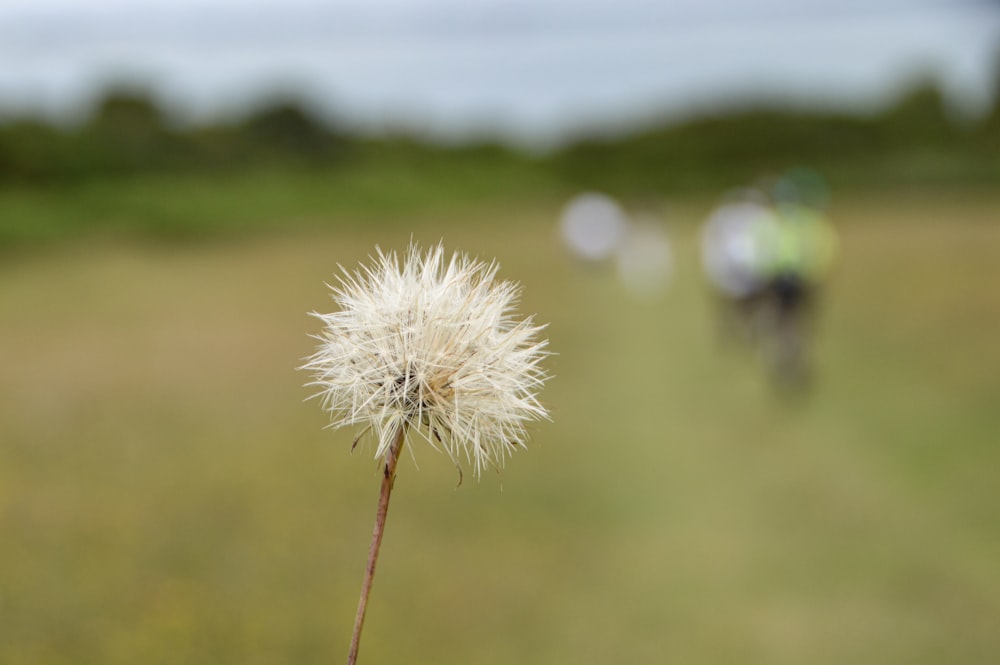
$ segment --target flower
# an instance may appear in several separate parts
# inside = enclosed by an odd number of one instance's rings
[[[396,253],[378,250],[372,264],[350,273],[342,267],[338,285],[330,287],[339,311],[326,314],[312,313],[324,323],[318,348],[302,368],[311,371],[324,409],[331,414],[333,426],[362,425],[356,441],[369,432],[377,439],[376,458],[386,458],[396,436],[416,431],[434,448],[444,450],[461,471],[460,458],[472,464],[478,477],[484,467],[502,465],[507,455],[526,442],[525,423],[549,416],[535,395],[549,376],[540,366],[548,342],[537,337],[544,326],[535,325],[531,317],[517,321],[513,312],[520,290],[516,283],[495,280],[498,264],[486,264],[456,252],[446,264],[441,243],[425,253],[412,243],[401,265]]]

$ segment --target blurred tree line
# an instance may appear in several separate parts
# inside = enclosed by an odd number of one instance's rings
[[[201,170],[240,169],[252,164],[290,162],[298,163],[335,164],[342,162],[350,151],[352,140],[343,133],[328,128],[294,102],[283,102],[269,106],[241,121],[189,128],[177,128],[151,98],[136,92],[112,92],[99,104],[86,122],[75,128],[59,127],[34,118],[13,120],[0,127],[0,179],[7,181],[36,182],[64,181],[97,176],[101,177],[132,173]]]
[[[930,84],[913,90],[885,112],[867,115],[808,112],[777,108],[740,110],[642,130],[629,135],[583,139],[541,156],[531,156],[494,141],[445,147],[402,134],[386,137],[367,136],[328,124],[295,101],[274,102],[241,119],[200,126],[178,127],[149,96],[133,91],[110,92],[82,125],[64,128],[33,118],[13,118],[0,123],[0,183],[51,184],[136,174],[163,173],[237,172],[260,167],[321,167],[327,171],[407,164],[414,168],[465,169],[471,166],[503,164],[507,170],[521,167],[567,187],[598,188],[621,194],[656,194],[710,190],[745,183],[761,175],[801,164],[822,171],[832,183],[841,186],[977,183],[1000,182],[1000,98],[984,119],[960,124],[949,117],[940,91]]]
[[[746,110],[653,129],[617,140],[580,142],[551,157],[558,171],[589,185],[607,181],[610,189],[630,188],[681,190],[717,189],[721,185],[735,185],[797,165],[816,168],[837,186],[865,186],[982,184],[1000,181],[1000,99],[987,116],[976,122],[958,122],[949,116],[942,94],[931,84],[914,89],[886,111],[868,116],[773,109]]]

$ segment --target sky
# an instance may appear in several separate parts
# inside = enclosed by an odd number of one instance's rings
[[[531,144],[556,142],[587,130],[612,131],[764,100],[865,112],[886,106],[916,82],[929,79],[940,84],[956,117],[974,116],[991,102],[1000,56],[1000,3],[983,0],[547,0],[207,0],[0,0],[0,111],[40,111],[67,123],[82,117],[109,84],[141,85],[185,123],[242,113],[267,98],[290,95],[343,124],[367,130],[403,127],[446,139],[489,133]]]

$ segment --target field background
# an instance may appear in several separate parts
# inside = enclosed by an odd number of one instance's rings
[[[555,230],[561,198],[540,196],[485,201],[473,194],[448,206],[341,206],[335,216],[277,215],[282,202],[323,190],[317,179],[235,179],[222,189],[246,209],[212,205],[212,185],[185,188],[163,178],[78,190],[74,198],[8,186],[0,210],[36,230],[61,227],[79,210],[98,218],[107,199],[123,217],[168,218],[257,215],[270,220],[262,232],[165,242],[109,231],[70,242],[5,251],[0,262],[0,662],[14,664],[321,663],[345,656],[374,515],[379,479],[368,449],[349,454],[352,432],[330,430],[295,368],[310,351],[318,323],[305,313],[331,307],[325,286],[339,262],[354,266],[379,245],[402,249],[411,238],[500,259],[502,276],[524,284],[523,309],[550,323],[552,380],[543,395],[554,421],[533,426],[529,450],[514,457],[502,473],[456,486],[449,460],[421,446],[401,466],[361,648],[362,662],[439,663],[993,663],[1000,662],[1000,293],[1000,195],[979,189],[836,193],[830,213],[841,234],[840,262],[826,292],[818,325],[816,385],[809,395],[790,401],[774,393],[753,356],[719,344],[697,261],[697,226],[709,209],[709,198],[677,198],[665,209],[678,261],[672,287],[658,300],[632,301],[610,272],[583,271],[562,252]]]

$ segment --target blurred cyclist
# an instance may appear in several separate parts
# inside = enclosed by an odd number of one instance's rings
[[[767,268],[773,261],[769,256],[771,244],[778,235],[777,220],[765,196],[755,190],[742,190],[731,195],[711,213],[703,229],[701,238],[702,264],[706,275],[717,293],[721,330],[724,335],[751,341],[756,337],[756,321],[759,310],[767,298],[769,283]]]
[[[798,203],[784,202],[775,207],[775,224],[760,230],[768,236],[759,241],[770,249],[762,254],[766,262],[762,266],[767,285],[769,307],[766,322],[769,332],[762,340],[762,349],[769,366],[779,380],[797,381],[804,379],[807,371],[806,338],[808,321],[818,289],[831,267],[836,249],[836,236],[832,226],[820,211]]]

